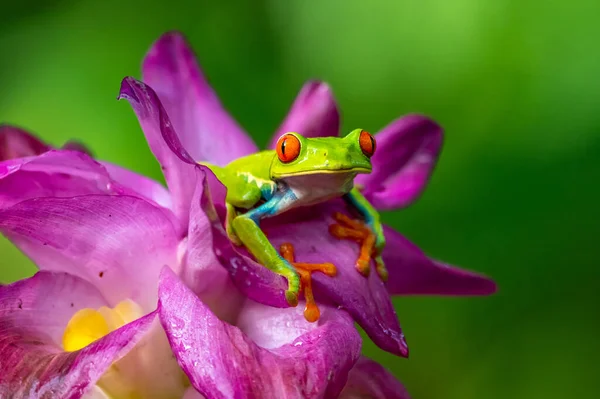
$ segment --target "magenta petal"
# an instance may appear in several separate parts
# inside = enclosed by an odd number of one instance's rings
[[[337,105],[330,87],[326,83],[317,81],[309,81],[302,88],[284,121],[275,134],[270,143],[268,148],[273,149],[279,136],[287,132],[295,132],[307,137],[314,137],[337,136],[339,132],[340,117]]]
[[[24,201],[0,211],[0,231],[5,235],[43,270],[64,271],[83,278],[96,286],[112,306],[125,298],[132,298],[146,310],[155,308],[158,277],[161,268],[166,264],[178,271],[177,248],[180,239],[170,212],[155,206],[139,198],[122,196],[91,195],[71,198],[41,198]]]
[[[190,219],[185,256],[184,257],[182,272],[180,276],[188,287],[223,320],[234,321],[245,298],[240,291],[235,288],[228,272],[221,264],[212,248],[214,242],[210,217],[215,212],[209,197],[207,180],[205,176],[206,171],[212,174],[209,170],[199,166],[196,171],[196,177],[195,181],[196,187],[190,210]],[[202,206],[209,208],[208,214]],[[231,247],[231,243],[227,242],[226,246]],[[219,226],[218,216],[215,222]],[[219,197],[218,192],[214,194]],[[223,300],[224,296],[228,300]]]
[[[347,378],[347,374],[359,355],[360,349],[360,337],[354,327],[351,319],[342,312],[333,312],[319,327],[299,337],[293,342],[271,350],[259,347],[239,329],[221,321],[169,270],[165,269],[161,275],[159,312],[161,321],[179,363],[190,379],[193,386],[207,398],[236,398],[240,397],[267,398],[310,398],[337,397]]]
[[[131,349],[147,330],[155,316],[155,312],[134,321],[93,343],[79,351],[67,353],[61,351],[55,340],[61,327],[65,327],[70,317],[79,309],[86,307],[96,307],[104,302],[92,285],[75,277],[62,273],[40,272],[33,277],[7,286],[0,287],[0,371],[0,397],[31,398],[51,397],[70,398],[78,398],[91,388],[113,362],[119,359]]]
[[[26,131],[14,126],[0,124],[0,161],[3,161],[13,159],[38,155],[49,150],[50,147]]]
[[[222,106],[217,96],[206,80],[196,60],[193,52],[183,36],[177,32],[169,32],[160,37],[153,45],[143,62],[143,81],[155,90],[166,110],[183,145],[196,161],[205,161],[219,165],[224,165],[239,157],[256,152],[258,149],[252,140]]]
[[[426,185],[437,161],[443,142],[443,131],[441,127],[429,118],[419,115],[409,115],[396,120],[391,123],[375,136],[377,143],[377,149],[372,159],[373,171],[370,175],[359,175],[355,182],[364,187],[363,194],[377,209],[388,210],[407,206],[419,197]]]
[[[393,229],[384,225],[384,232],[387,243],[383,253],[383,258],[389,272],[389,278],[386,285],[390,294],[395,295],[454,295],[458,296],[479,295],[490,295],[496,292],[496,284],[491,279],[479,274],[444,264],[430,259],[417,247]]]
[[[119,99],[124,98],[129,101],[137,116],[152,151],[160,164],[173,199],[175,213],[178,217],[182,228],[188,228],[190,202],[196,185],[189,183],[194,181],[195,175],[194,166],[195,162],[182,145],[164,109],[155,92],[147,85],[130,77],[125,77],[122,82]]]
[[[171,195],[165,187],[152,179],[129,170],[117,165],[104,161],[100,161],[109,174],[110,178],[120,184],[133,190],[145,198],[163,207],[170,209],[172,208],[172,200]]]
[[[0,162],[0,207],[4,208],[16,203],[32,198],[43,197],[71,197],[79,195],[96,194],[133,194],[134,192],[123,187],[113,181],[103,167],[87,155],[76,151],[52,150],[37,156],[16,159]]]
[[[408,356],[408,348],[389,295],[384,284],[374,271],[366,278],[355,269],[355,263],[358,256],[359,247],[356,243],[334,238],[328,233],[328,226],[335,223],[331,216],[335,210],[347,213],[341,205],[342,200],[336,200],[326,205],[315,206],[308,210],[300,210],[282,215],[277,219],[265,220],[262,228],[277,249],[282,243],[290,242],[294,245],[297,261],[312,263],[330,262],[337,266],[337,275],[332,278],[320,273],[313,273],[315,296],[318,303],[324,296],[346,310],[380,348],[400,356]]]
[[[347,384],[341,394],[339,399],[411,399],[404,387],[392,374],[379,364],[365,357],[361,357],[350,372]]]

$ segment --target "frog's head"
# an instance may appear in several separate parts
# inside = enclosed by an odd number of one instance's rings
[[[283,134],[278,140],[276,146],[277,155],[274,159],[271,168],[271,178],[275,180],[285,179],[297,176],[342,174],[349,175],[355,175],[359,173],[370,173],[372,169],[371,160],[376,148],[375,140],[371,134],[361,129],[356,129],[344,137],[334,137],[306,138],[296,133],[291,132]]]

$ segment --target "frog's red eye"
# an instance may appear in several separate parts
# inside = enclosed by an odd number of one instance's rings
[[[278,140],[276,146],[277,155],[281,162],[288,163],[294,161],[298,157],[300,153],[300,149],[301,145],[299,139],[295,135],[287,133],[281,136]]]
[[[363,130],[360,134],[359,139],[359,144],[362,151],[368,158],[372,157],[375,151],[376,147],[376,143],[374,137],[369,133]]]

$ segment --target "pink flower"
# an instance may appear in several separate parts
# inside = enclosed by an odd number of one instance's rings
[[[345,209],[339,200],[312,209],[288,214],[263,225],[272,243],[293,242],[298,259],[308,262],[332,261],[339,269],[336,277],[314,275],[314,289],[322,314],[318,323],[305,322],[301,307],[289,308],[283,297],[286,282],[232,246],[225,233],[223,224],[224,188],[209,170],[196,164],[200,159],[220,164],[258,150],[253,142],[224,110],[201,72],[181,35],[171,32],[159,38],[144,61],[144,83],[126,77],[120,95],[130,101],[139,118],[151,149],[163,168],[169,191],[150,179],[108,163],[95,160],[74,146],[55,151],[23,131],[5,125],[0,132],[0,231],[34,261],[41,271],[33,277],[0,288],[0,370],[0,396],[76,398],[102,390],[116,397],[126,393],[175,397],[242,398],[277,397],[304,398],[355,397],[408,398],[400,383],[376,363],[360,357],[361,339],[353,324],[356,320],[382,349],[405,356],[407,349],[389,294],[487,295],[495,291],[495,284],[484,277],[433,261],[399,234],[386,227],[387,246],[383,255],[391,277],[385,285],[373,272],[367,279],[354,270],[357,246],[328,236],[332,212]],[[396,120],[375,137],[386,149],[375,154],[373,174],[359,181],[367,197],[381,210],[406,206],[420,194],[434,166],[441,144],[442,130],[426,117],[410,116]],[[293,129],[306,136],[338,135],[339,114],[328,85],[312,81],[303,88],[278,133]]]

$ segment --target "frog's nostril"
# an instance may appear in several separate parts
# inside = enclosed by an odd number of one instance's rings
[[[327,156],[327,152],[324,152],[324,156],[326,157]]]

